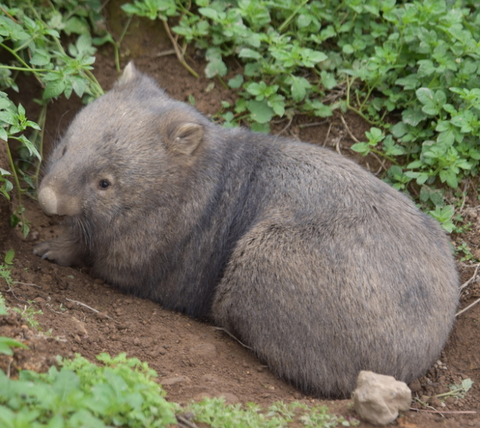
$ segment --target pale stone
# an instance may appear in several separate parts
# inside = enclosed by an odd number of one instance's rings
[[[408,411],[411,401],[411,392],[407,385],[403,382],[395,380],[395,377],[377,374],[369,371],[361,371],[358,376],[357,381],[357,387],[353,393],[354,408],[362,419],[375,425],[385,425],[394,421],[398,416],[399,411]]]
[[[209,359],[213,359],[217,357],[217,350],[215,345],[211,343],[203,343],[190,348],[190,352],[194,354],[198,357],[201,357]]]
[[[188,377],[184,376],[175,376],[177,377],[167,378],[163,379],[160,381],[161,385],[166,386],[174,385],[182,383],[191,383],[190,379]]]
[[[222,397],[224,398],[226,403],[228,404],[232,404],[239,403],[240,401],[240,399],[235,394],[228,392],[221,392],[215,395]]]

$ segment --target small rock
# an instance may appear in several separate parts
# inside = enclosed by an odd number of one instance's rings
[[[408,411],[411,401],[411,392],[407,385],[403,382],[397,381],[394,377],[377,374],[369,371],[361,371],[358,376],[357,381],[357,387],[353,393],[354,408],[361,418],[375,425],[385,425],[392,422],[397,418],[399,410]]]
[[[88,332],[86,326],[86,324],[82,321],[81,321],[74,317],[71,318],[72,322],[72,328],[73,332],[72,333],[79,336],[88,336]]]
[[[188,412],[184,413],[179,415],[179,416],[189,421],[193,421],[194,420],[196,415],[192,412]],[[195,425],[193,424],[192,424],[190,425]]]
[[[429,401],[429,405],[436,409],[438,409],[442,407],[442,402],[436,397],[431,397]]]
[[[217,354],[216,346],[214,344],[210,343],[203,343],[190,348],[190,352],[198,357],[202,357],[208,359],[212,359],[216,358]]]
[[[32,242],[37,241],[38,241],[39,237],[39,232],[35,231],[30,233],[27,240]]]
[[[102,312],[97,312],[96,315],[97,319],[102,320],[108,319],[108,315],[106,313]]]
[[[431,396],[426,395],[422,395],[420,398],[420,399],[422,402],[423,403],[429,403],[430,397]]]
[[[69,302],[67,301],[64,306],[68,309],[70,309],[70,310],[75,308],[76,304],[73,302]]]
[[[240,400],[235,394],[228,392],[222,392],[218,394],[220,397],[224,397],[226,403],[228,404],[232,404],[239,403],[240,401]]]
[[[190,383],[190,379],[188,377],[184,376],[179,376],[171,378],[163,379],[160,381],[161,385],[166,386],[164,385],[170,386],[168,385],[173,385],[181,383]]]
[[[456,399],[453,397],[448,397],[447,399],[446,397],[445,403],[449,406],[453,406],[455,403]]]
[[[203,399],[207,399],[212,398],[212,395],[208,392],[205,391],[197,394],[193,397],[194,399],[194,401],[202,401]]]
[[[413,392],[417,392],[421,390],[421,384],[419,380],[417,379],[416,379],[413,381],[408,385],[411,391]]]
[[[156,357],[160,355],[165,355],[165,352],[162,347],[158,346],[153,346],[152,348],[151,346],[147,352],[148,355],[152,357]]]
[[[200,380],[205,383],[220,383],[218,377],[210,373],[209,373],[202,376],[201,376]]]

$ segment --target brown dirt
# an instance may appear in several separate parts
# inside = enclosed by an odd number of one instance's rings
[[[156,370],[170,400],[185,402],[205,396],[225,396],[228,402],[243,402],[254,401],[264,405],[280,400],[287,402],[301,400],[310,403],[325,403],[336,413],[353,416],[349,400],[322,401],[314,397],[306,397],[294,388],[276,377],[246,349],[212,325],[164,310],[155,303],[124,294],[107,284],[90,276],[87,270],[60,267],[33,255],[32,250],[36,242],[56,236],[59,232],[58,219],[46,218],[34,201],[27,201],[27,216],[32,223],[32,233],[25,241],[17,231],[7,229],[8,207],[0,196],[0,258],[12,247],[16,253],[12,275],[17,283],[10,290],[0,281],[0,290],[10,306],[43,312],[34,317],[40,324],[40,330],[29,327],[18,315],[0,317],[0,334],[16,338],[30,345],[30,350],[17,350],[13,358],[0,357],[0,366],[14,377],[20,368],[44,370],[54,361],[54,355],[72,356],[78,352],[93,361],[96,354],[107,352],[113,355],[122,352],[145,361]],[[480,411],[480,304],[459,316],[447,346],[436,365],[423,377],[410,385],[416,397],[430,396],[448,391],[450,385],[469,378],[476,382],[464,398],[432,399],[430,407],[414,406],[433,413],[409,411],[396,422],[397,426],[408,428],[459,427],[480,427],[480,413],[470,415],[464,411]],[[220,110],[222,100],[232,100],[232,94],[217,81],[204,78],[195,79],[181,66],[174,56],[155,56],[161,51],[171,47],[160,44],[153,53],[135,59],[138,68],[156,78],[172,97],[184,101],[193,94],[198,109],[211,116]],[[295,117],[290,125],[285,121],[274,124],[274,130],[303,140],[330,147],[356,159],[375,172],[380,165],[375,159],[363,159],[354,156],[349,148],[353,141],[350,133],[361,140],[369,126],[358,117],[347,113],[344,124],[339,115],[305,128],[308,118]],[[46,153],[81,106],[80,101],[60,99],[51,105],[48,115]],[[480,223],[477,189],[470,185],[470,194],[465,200],[463,215],[472,225],[470,231],[454,239],[467,242],[475,256],[479,257]],[[107,50],[98,56],[95,73],[101,84],[108,89],[116,79],[112,53]],[[461,307],[465,307],[480,296],[480,284],[475,278],[463,292]],[[473,276],[476,267],[459,261],[458,265],[463,283]],[[40,93],[32,81],[29,91],[20,93],[24,105],[33,108],[29,100]],[[189,58],[190,65],[202,76],[203,65],[201,59]],[[5,154],[0,151],[0,166],[5,167]],[[370,427],[365,422],[360,427]]]

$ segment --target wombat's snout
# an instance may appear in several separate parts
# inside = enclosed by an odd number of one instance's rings
[[[51,215],[58,214],[58,201],[57,196],[54,191],[51,187],[44,187],[39,190],[38,200],[42,209],[46,214]]]
[[[73,196],[66,192],[62,187],[58,188],[55,184],[47,180],[47,184],[41,185],[38,196],[38,200],[44,212],[48,215],[73,216],[80,214],[81,208],[79,195]]]

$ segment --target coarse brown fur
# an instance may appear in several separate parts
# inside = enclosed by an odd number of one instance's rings
[[[407,198],[349,160],[330,151],[309,144],[253,133],[244,129],[227,130],[212,123],[190,106],[173,100],[130,64],[114,88],[80,112],[50,159],[39,193],[39,201],[47,213],[67,216],[68,233],[58,239],[38,244],[35,253],[64,265],[84,262],[91,265],[94,274],[121,288],[196,317],[209,317],[248,344],[271,369],[306,393],[328,396],[346,396],[351,392],[360,369],[391,375],[407,383],[425,372],[438,356],[452,327],[459,294],[457,274],[447,238],[435,221],[419,211]]]

